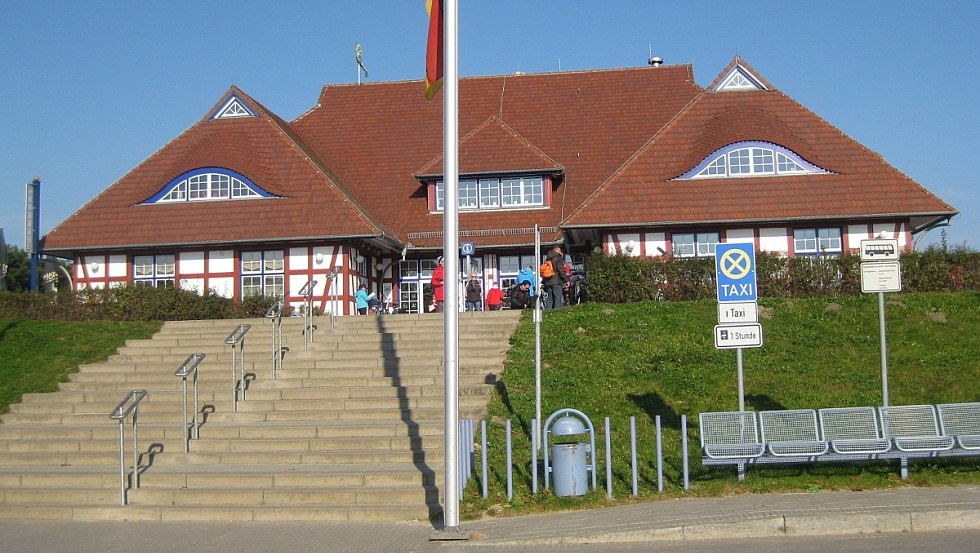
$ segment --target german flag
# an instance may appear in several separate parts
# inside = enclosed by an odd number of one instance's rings
[[[426,0],[426,8],[429,15],[429,24],[426,57],[425,96],[430,102],[442,85],[444,73],[444,41],[443,4],[442,0]]]

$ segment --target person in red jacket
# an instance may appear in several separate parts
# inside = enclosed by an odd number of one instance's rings
[[[433,288],[433,300],[436,307],[435,312],[444,312],[444,272],[443,257],[440,255],[437,259],[437,265],[433,271],[431,279],[431,284]]]
[[[496,283],[494,282],[487,293],[486,298],[486,303],[488,310],[494,311],[496,310],[500,310],[502,305],[503,295],[502,291]]]

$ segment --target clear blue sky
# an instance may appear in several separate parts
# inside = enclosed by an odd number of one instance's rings
[[[24,185],[36,175],[42,179],[41,230],[44,234],[201,118],[231,85],[236,85],[288,121],[314,106],[323,84],[357,82],[353,46],[360,41],[370,81],[419,79],[423,77],[426,19],[423,0],[321,1],[74,1],[7,2],[0,18],[0,220],[8,243],[24,247]],[[980,2],[969,0],[925,3],[907,0],[729,1],[460,0],[460,76],[644,66],[651,49],[669,64],[693,64],[697,83],[707,86],[737,53],[778,88],[860,142],[961,212],[948,231],[948,242],[980,249],[980,195],[975,168],[980,146],[980,69]],[[925,236],[922,245],[940,241],[938,229]]]

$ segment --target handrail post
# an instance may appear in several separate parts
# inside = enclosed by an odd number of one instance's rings
[[[276,379],[277,375],[277,371],[280,367],[282,352],[282,340],[281,336],[282,318],[282,311],[284,307],[284,300],[276,300],[273,304],[267,311],[265,316],[271,320],[272,350],[271,349],[272,373],[272,378]],[[277,327],[278,329],[278,348],[277,345]]]
[[[238,412],[238,389],[241,388],[242,392],[242,400],[246,400],[245,393],[245,359],[244,342],[245,336],[252,326],[249,324],[239,324],[225,340],[226,344],[231,346],[232,356],[232,390],[233,408],[234,412]],[[241,380],[237,378],[236,353],[236,348],[241,350]]]
[[[316,280],[308,280],[299,291],[299,295],[304,297],[304,350],[308,349],[309,344],[313,342],[313,335],[316,328],[312,308],[312,298],[317,282]]]
[[[133,472],[131,483],[132,489],[138,489],[140,477],[139,472],[138,433],[138,412],[139,404],[148,394],[145,389],[135,389],[130,391],[116,407],[109,413],[109,418],[119,422],[119,452],[120,474],[120,506],[127,506],[125,454],[125,419],[132,413],[133,437]]]
[[[184,449],[185,453],[189,452],[189,443],[190,439],[198,439],[200,425],[198,421],[199,406],[198,365],[202,362],[206,355],[200,352],[191,354],[175,371],[175,376],[180,376],[182,379],[182,392],[183,404],[182,415],[183,427]],[[191,425],[188,425],[187,414],[187,376],[193,374],[193,380],[192,384],[194,397],[194,402],[193,419]],[[189,436],[189,428],[193,428],[194,432],[194,436]]]

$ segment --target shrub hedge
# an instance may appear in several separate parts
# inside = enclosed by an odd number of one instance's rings
[[[619,303],[653,300],[678,301],[716,298],[714,258],[678,258],[674,257],[638,258],[621,255],[611,256],[600,254],[585,258],[585,268],[588,296],[593,302]],[[760,251],[756,255],[756,268],[759,297],[835,297],[861,294],[860,256],[856,254],[825,256],[787,257]],[[964,248],[945,249],[931,247],[925,251],[905,253],[900,257],[903,291],[911,292],[980,290],[980,253]]]
[[[262,317],[274,300],[256,296],[245,298],[241,303],[235,303],[230,299],[209,293],[201,295],[193,291],[170,288],[158,288],[138,286],[126,286],[103,289],[88,289],[73,295],[66,293],[39,293],[13,292],[0,294],[0,319],[17,318],[72,321],[93,320],[150,321],[243,318]]]

